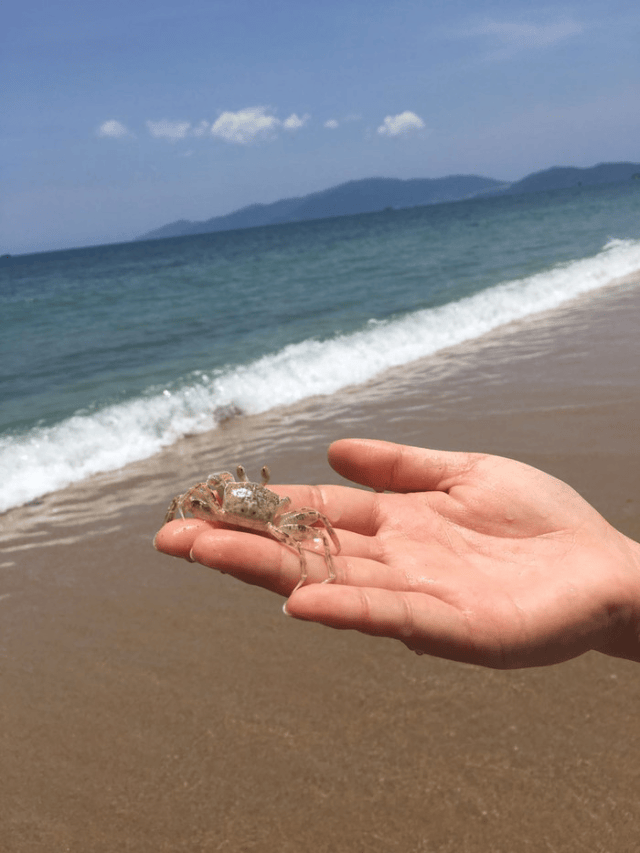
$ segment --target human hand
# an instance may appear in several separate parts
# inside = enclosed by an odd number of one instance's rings
[[[346,439],[334,443],[329,450],[330,464],[346,478],[377,490],[373,492],[341,486],[293,486],[269,488],[292,499],[292,506],[312,506],[327,515],[338,535],[342,549],[334,559],[337,577],[333,584],[321,584],[328,574],[323,553],[305,549],[309,573],[307,583],[288,598],[287,614],[333,627],[399,639],[413,651],[502,669],[543,665],[567,660],[591,649],[640,661],[640,546],[617,531],[567,484],[514,460],[479,454],[442,452],[384,442]],[[198,519],[180,519],[165,525],[155,539],[157,549],[166,553],[190,559],[284,595],[290,595],[299,578],[299,560],[294,551],[265,536],[222,528]]]

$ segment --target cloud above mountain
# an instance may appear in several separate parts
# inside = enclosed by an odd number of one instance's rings
[[[394,137],[411,133],[423,129],[425,125],[424,121],[412,111],[405,111],[399,114],[385,117],[383,124],[377,128],[377,133],[384,136]]]

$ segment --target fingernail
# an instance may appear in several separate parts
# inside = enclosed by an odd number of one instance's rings
[[[293,618],[287,609],[288,599],[287,599],[283,605],[282,609],[284,614],[285,615],[291,618]]]

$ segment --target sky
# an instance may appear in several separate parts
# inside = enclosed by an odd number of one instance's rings
[[[100,4],[82,0],[5,0],[0,48],[4,101],[0,138],[0,253],[34,252],[126,241],[177,219],[203,220],[253,204],[304,195],[355,179],[379,176],[409,179],[471,173],[511,181],[553,165],[590,166],[600,162],[640,161],[640,4],[635,0],[585,0],[569,5],[522,0],[290,0],[112,0]]]

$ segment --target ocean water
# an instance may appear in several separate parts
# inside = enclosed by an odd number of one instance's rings
[[[156,453],[185,434],[210,430],[229,412],[254,413],[365,382],[384,371],[481,335],[508,322],[549,308],[640,269],[640,181],[511,197],[479,199],[404,210],[156,241],[131,243],[0,259],[0,512],[101,471],[113,470]]]

